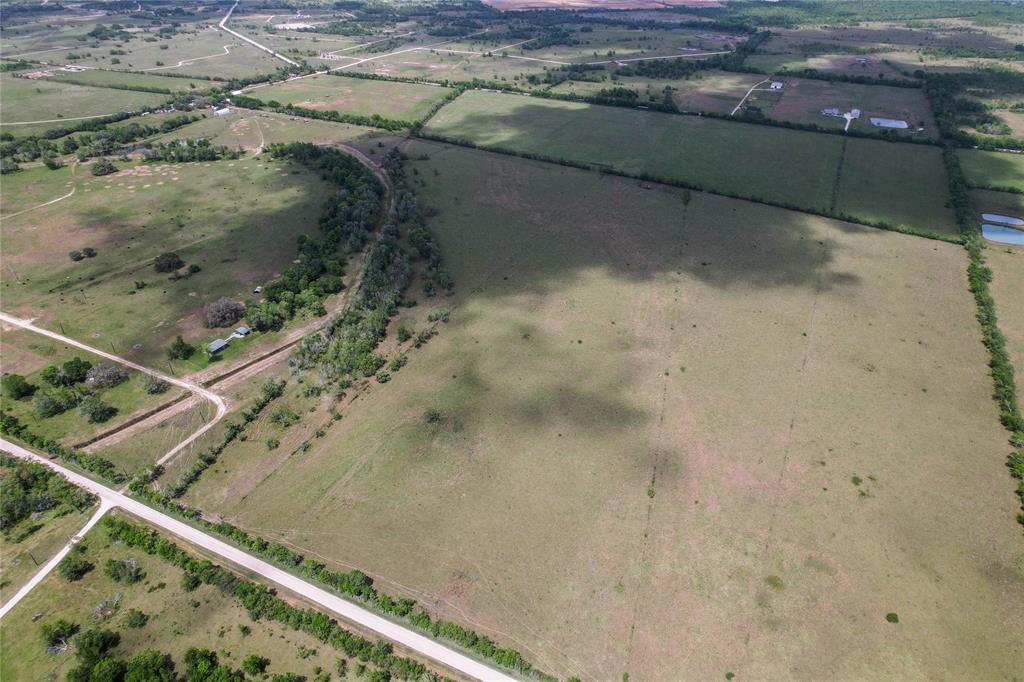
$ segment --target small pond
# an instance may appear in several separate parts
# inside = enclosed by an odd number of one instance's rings
[[[1005,244],[1020,245],[1024,246],[1024,230],[986,223],[982,225],[982,232],[985,239],[993,242]]]
[[[985,221],[1018,227],[1024,227],[1024,220],[1015,217],[997,214],[983,213],[981,218]]]

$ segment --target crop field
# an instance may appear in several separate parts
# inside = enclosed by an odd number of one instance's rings
[[[73,535],[82,528],[95,508],[86,511],[66,513],[66,510],[50,510],[24,521],[0,535],[0,604],[4,603],[17,592],[47,560],[63,547]],[[20,537],[23,532],[26,536]]]
[[[66,334],[137,360],[156,363],[165,370],[164,347],[178,333],[193,341],[212,340],[223,332],[203,329],[199,319],[203,305],[225,295],[241,301],[251,297],[252,287],[273,278],[294,258],[298,234],[315,233],[325,191],[325,182],[305,168],[250,159],[204,163],[170,164],[122,164],[119,173],[97,178],[80,171],[73,196],[54,204],[4,220],[2,252],[5,277],[4,310],[18,316],[38,318],[36,323],[56,329],[62,324]],[[201,271],[174,281],[152,269],[153,257],[171,250],[187,263],[199,265]],[[68,258],[68,249],[95,248],[99,255],[75,263]]]
[[[1017,154],[961,149],[957,151],[963,170],[967,177],[968,181],[978,187],[1013,188],[1024,192],[1024,154]]]
[[[203,90],[213,87],[223,87],[223,82],[200,79],[192,79],[171,77],[152,74],[133,73],[122,71],[95,69],[90,69],[79,72],[72,73],[55,70],[50,80],[58,83],[62,82],[101,87],[146,87],[167,89],[174,93],[188,92],[194,89]]]
[[[834,107],[843,113],[855,108],[862,110],[860,119],[852,122],[851,129],[878,130],[869,124],[869,117],[883,117],[906,120],[911,127],[907,134],[913,134],[915,128],[924,127],[925,136],[935,138],[938,133],[927,101],[922,90],[916,89],[845,83],[832,83],[825,81],[793,78],[787,80],[781,98],[770,110],[770,118],[806,124],[815,124],[828,128],[843,129],[846,122],[842,118],[821,115],[821,110]]]
[[[246,93],[265,102],[273,100],[278,102],[316,110],[330,110],[368,116],[376,114],[386,118],[415,122],[427,116],[434,105],[445,98],[452,91],[448,88],[429,85],[321,75],[250,90]]]
[[[215,649],[221,662],[237,669],[246,655],[257,654],[269,659],[268,674],[293,672],[314,679],[317,667],[334,673],[332,680],[349,679],[334,672],[337,652],[308,634],[274,623],[252,620],[241,605],[212,585],[201,585],[190,593],[182,587],[183,571],[159,558],[112,542],[102,526],[86,535],[84,557],[96,567],[79,580],[71,583],[53,572],[0,622],[0,635],[4,642],[5,654],[0,662],[0,675],[9,680],[63,679],[76,662],[73,650],[55,654],[47,651],[40,634],[41,625],[63,619],[79,624],[84,631],[94,625],[120,633],[120,642],[110,653],[123,661],[146,650],[156,649],[172,656],[178,673],[185,673],[184,654],[191,647]],[[103,573],[107,559],[121,560],[135,557],[146,575],[137,583],[116,582]],[[125,626],[126,614],[134,608],[150,617],[140,629]],[[92,612],[99,604],[116,601],[112,615],[98,619]]]
[[[419,599],[445,616],[471,616],[475,628],[518,647],[547,672],[593,679],[719,679],[729,671],[741,678],[1010,677],[1024,652],[1015,634],[1024,603],[1023,558],[1005,466],[1005,434],[998,425],[961,248],[726,198],[680,190],[452,146],[413,141],[406,149],[457,287],[449,323],[391,380],[346,405],[341,419],[302,453],[233,446],[223,453],[215,476],[201,478],[185,501],[338,567],[358,566],[384,587]],[[315,426],[322,409],[300,426]]]
[[[599,82],[567,80],[551,88],[551,92],[592,96],[602,89],[616,87],[626,87],[641,93],[641,98],[661,102],[663,89],[667,86],[673,88],[673,99],[679,109],[689,111],[703,111],[725,114],[730,113],[751,87],[765,77],[759,74],[736,73],[719,71],[707,71],[699,73],[692,79],[651,79],[636,77],[621,77],[614,80],[607,79]]]
[[[1017,392],[1019,401],[1024,402],[1024,372],[1019,368],[1024,368],[1024,306],[1021,299],[1024,294],[1024,248],[989,243],[985,253],[987,264],[993,271],[991,290],[996,302],[996,309],[999,316],[999,326],[1007,341],[1007,349],[1012,363],[1017,372]],[[1014,215],[1022,216],[1021,211]]]
[[[95,391],[102,401],[115,408],[116,412],[110,419],[101,423],[91,423],[74,407],[56,416],[42,417],[35,411],[31,397],[14,400],[4,396],[4,411],[13,415],[33,433],[62,441],[68,445],[77,444],[127,421],[133,413],[153,407],[175,397],[180,392],[176,388],[157,395],[148,395],[142,386],[142,374],[130,369],[128,380],[114,387]],[[22,374],[39,392],[49,386],[40,376],[40,371],[47,365],[60,365],[76,356],[94,364],[108,361],[94,355],[30,332],[8,328],[4,324],[4,338],[0,345],[4,360],[4,372]]]
[[[27,132],[29,126],[12,124],[40,121],[53,121],[40,127],[44,129],[60,126],[60,118],[74,118],[98,115],[106,115],[156,106],[167,100],[166,95],[132,91],[90,87],[55,82],[44,79],[31,80],[2,74],[0,80],[0,124],[4,131],[17,135]]]
[[[936,231],[955,232],[950,211],[940,204],[934,207],[914,199],[922,190],[940,198],[946,194],[944,173],[937,150],[916,145],[902,145],[882,150],[898,159],[898,166],[867,166],[861,161],[886,143],[724,121],[473,91],[465,93],[429,120],[426,131],[467,140],[479,146],[565,159],[575,162],[605,165],[616,170],[691,183],[710,190],[816,210],[846,209],[852,215]],[[780,158],[789,159],[785,177],[773,171]],[[856,183],[862,180],[871,184],[871,194]],[[849,161],[840,162],[844,143]]]

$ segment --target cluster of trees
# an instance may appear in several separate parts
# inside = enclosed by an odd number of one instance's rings
[[[1024,91],[1024,74],[994,69],[993,70],[957,73],[923,74],[925,80],[924,91],[929,100],[941,134],[946,141],[959,146],[978,147],[984,149],[1005,149],[1024,150],[1024,140],[1003,133],[1002,122],[992,114],[984,103],[962,96],[970,90],[980,94],[993,95]],[[963,130],[965,126],[986,134],[980,135]]]
[[[84,469],[113,484],[121,484],[128,480],[127,476],[111,462],[102,457],[66,446],[53,439],[34,433],[15,416],[7,412],[2,412],[0,416],[0,433],[16,438],[49,454],[75,464]]]
[[[147,161],[159,161],[177,163],[204,161],[213,161],[223,159],[238,159],[243,153],[238,149],[231,149],[225,146],[215,146],[208,139],[201,138],[199,139],[182,139],[167,143],[159,143],[143,150],[143,158]]]
[[[115,173],[119,170],[117,168],[109,159],[101,158],[92,163],[90,168],[91,174],[95,176],[103,176]]]
[[[203,318],[205,326],[209,328],[223,327],[227,327],[232,325],[242,318],[245,312],[245,305],[227,297],[221,297],[216,301],[205,305],[203,309]]]
[[[180,498],[194,482],[198,480],[202,473],[214,463],[225,448],[240,436],[247,425],[257,418],[268,404],[283,394],[286,384],[284,380],[267,379],[261,386],[260,394],[247,409],[241,412],[242,420],[241,424],[233,422],[226,423],[221,441],[197,455],[195,463],[186,471],[175,485],[168,490],[168,498]],[[141,489],[145,484],[139,485],[133,480],[133,491],[137,488]]]
[[[300,107],[290,103],[282,105],[276,100],[264,102],[256,98],[246,96],[234,98],[234,103],[238,106],[249,108],[266,108],[285,114],[362,126],[369,126],[389,130],[399,130],[411,128],[414,122],[387,118],[376,114],[369,116],[342,112],[335,110],[323,110]]]
[[[336,621],[317,611],[290,606],[265,587],[240,578],[207,560],[196,559],[158,533],[120,518],[107,516],[102,522],[111,538],[161,558],[197,579],[200,583],[215,586],[224,593],[237,598],[254,620],[265,619],[277,621],[293,629],[306,632],[348,656],[373,665],[391,677],[404,680],[419,680],[430,674],[421,663],[394,654],[390,645],[382,641],[372,642],[341,627]],[[216,665],[216,657],[208,652],[193,650],[198,653],[186,656],[186,664],[198,673],[201,668],[207,670]],[[188,679],[212,679],[198,676]],[[388,676],[376,678],[386,680]]]
[[[116,413],[116,409],[105,403],[96,395],[91,393],[91,389],[111,388],[129,379],[128,371],[119,365],[107,363],[99,363],[95,365],[76,356],[60,365],[49,365],[41,371],[40,376],[49,387],[39,390],[18,374],[4,376],[4,390],[11,399],[20,399],[32,395],[33,408],[38,415],[45,418],[57,415],[77,406],[90,423],[106,421]]]
[[[55,509],[70,511],[81,511],[87,509],[95,499],[93,495],[71,484],[43,464],[20,459],[0,451],[0,466],[5,471],[0,481],[0,530],[5,532],[33,514]]]

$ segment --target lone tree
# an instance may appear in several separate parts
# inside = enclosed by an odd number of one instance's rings
[[[87,396],[79,405],[79,412],[91,423],[101,423],[107,421],[116,414],[117,410],[112,406],[106,403],[97,396]]]
[[[154,262],[154,267],[157,272],[163,273],[172,272],[184,266],[184,262],[176,253],[170,252],[166,252],[157,256]]]
[[[14,401],[31,395],[36,388],[26,380],[22,375],[16,374],[8,374],[3,376],[2,383],[3,391],[6,396]]]
[[[178,335],[167,350],[167,354],[169,359],[173,360],[177,359],[182,360],[189,358],[195,351],[195,347],[184,341],[181,335]]]
[[[224,327],[232,325],[242,318],[245,311],[244,305],[227,297],[222,297],[215,302],[208,304],[204,307],[204,320],[207,327]]]
[[[91,173],[95,176],[102,176],[114,173],[118,170],[111,161],[105,158],[100,158],[91,165]]]

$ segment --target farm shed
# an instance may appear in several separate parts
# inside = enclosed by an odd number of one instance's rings
[[[214,116],[221,117],[228,116],[231,112],[230,108],[225,107],[220,109],[215,109]]]
[[[783,82],[777,81],[772,81],[770,85],[770,90],[782,90],[784,86]]]
[[[207,350],[210,355],[215,355],[222,351],[229,346],[228,341],[221,339],[217,339],[209,344]]]
[[[880,127],[899,129],[906,129],[909,127],[906,121],[895,119],[876,117],[871,117],[869,120],[872,125]]]

